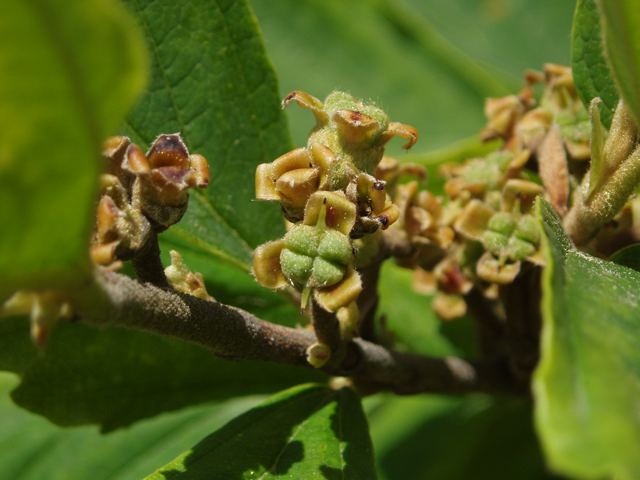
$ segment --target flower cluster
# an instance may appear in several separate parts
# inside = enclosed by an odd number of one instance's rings
[[[536,196],[545,195],[561,215],[566,213],[570,197],[569,165],[582,163],[590,158],[590,130],[589,115],[577,95],[569,68],[557,65],[546,65],[543,73],[530,72],[525,77],[525,86],[519,94],[501,98],[488,99],[485,107],[488,123],[481,133],[482,140],[502,139],[504,143],[501,148],[481,158],[471,158],[462,163],[442,165],[440,172],[446,180],[444,187],[446,198],[437,198],[414,182],[398,186],[395,201],[401,211],[395,227],[412,243],[414,255],[398,263],[415,270],[414,285],[418,291],[435,295],[433,304],[437,314],[444,319],[458,318],[466,313],[465,297],[474,287],[490,299],[497,299],[500,285],[510,284],[526,264],[541,264],[540,235],[532,210]],[[534,83],[542,83],[543,93],[539,103],[535,100],[533,87]]]
[[[97,207],[96,226],[92,239],[91,256],[96,264],[106,265],[118,260],[128,260],[143,247],[152,233],[159,233],[180,220],[186,211],[188,203],[188,189],[192,187],[205,188],[209,185],[209,167],[204,157],[196,154],[190,155],[178,134],[158,136],[146,154],[126,137],[111,137],[104,144],[103,155],[107,162],[107,172],[100,177],[101,196]]]
[[[332,312],[345,307],[338,317],[350,318],[344,325],[353,323],[353,302],[362,289],[360,277],[355,269],[357,249],[352,241],[356,239],[365,240],[377,231],[386,229],[398,220],[400,211],[387,192],[385,180],[376,176],[377,167],[383,159],[385,144],[396,135],[410,140],[403,148],[410,148],[417,140],[417,131],[409,126],[390,122],[384,111],[372,104],[366,104],[345,93],[334,92],[323,102],[303,92],[294,91],[283,100],[283,107],[294,101],[314,114],[317,124],[310,133],[307,146],[291,151],[270,163],[259,165],[256,174],[256,197],[261,200],[275,200],[280,202],[285,218],[293,224],[283,239],[260,246],[254,254],[254,275],[261,284],[269,288],[277,289],[290,285],[302,292],[303,309],[312,291],[316,301],[322,308]]]

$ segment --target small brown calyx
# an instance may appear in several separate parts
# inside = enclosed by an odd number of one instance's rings
[[[119,260],[130,260],[142,249],[153,232],[159,233],[180,220],[187,207],[188,198],[187,189],[192,187],[207,188],[210,176],[208,164],[202,155],[190,155],[178,134],[159,136],[146,154],[126,137],[111,137],[104,143],[102,154],[107,162],[107,172],[100,177],[101,196],[97,206],[96,225],[91,242],[91,257],[98,265],[107,265]]]
[[[129,145],[122,161],[121,169],[135,176],[130,192],[132,205],[147,216],[157,231],[161,231],[178,222],[186,210],[188,199],[187,190],[192,187],[205,188],[209,185],[210,177],[208,162],[200,155],[190,155],[179,134],[159,135],[145,155],[136,144]]]

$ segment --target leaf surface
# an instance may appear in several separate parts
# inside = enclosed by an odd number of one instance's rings
[[[341,478],[373,480],[377,478],[367,423],[358,396],[348,387],[335,391],[322,386],[304,385],[280,393],[243,415],[237,418],[158,471],[147,478],[151,480],[180,479],[233,479],[237,478],[260,479],[281,479],[322,478],[330,480]]]
[[[606,52],[621,96],[629,107],[637,123],[640,122],[640,31],[637,27],[640,23],[640,10],[636,1],[630,0],[597,0],[603,19],[603,26]]]
[[[546,236],[543,247],[547,263],[544,273],[542,310],[544,322],[541,361],[535,373],[533,386],[536,403],[536,426],[551,466],[564,474],[579,478],[592,479],[610,477],[626,480],[640,478],[640,422],[637,411],[640,394],[640,272],[595,258],[575,250],[563,230],[559,219],[548,202],[540,202],[536,208]]]
[[[149,89],[128,117],[124,132],[146,149],[158,134],[180,132],[190,152],[204,155],[210,164],[211,182],[206,192],[192,192],[187,214],[174,229],[176,233],[215,256],[223,258],[248,270],[252,260],[252,251],[258,245],[281,235],[285,226],[277,205],[254,201],[255,170],[258,164],[272,161],[292,148],[286,120],[281,110],[275,73],[266,55],[257,23],[246,1],[170,0],[125,0],[145,31],[152,56],[152,77]]]
[[[519,399],[495,398],[485,395],[470,395],[460,398],[448,396],[431,395],[427,396],[395,397],[386,396],[379,406],[371,411],[367,410],[381,480],[401,479],[406,480],[443,479],[539,480],[557,478],[548,473],[532,425],[532,407],[530,402]]]
[[[43,418],[18,407],[11,401],[8,394],[17,382],[16,376],[0,372],[0,452],[0,469],[3,479],[20,480],[60,479],[69,480],[129,480],[140,479],[158,466],[170,461],[210,432],[221,427],[232,418],[243,413],[261,401],[262,397],[247,397],[227,402],[216,402],[192,407],[140,422],[133,426],[104,435],[94,426],[61,429]]]
[[[605,55],[599,11],[595,0],[578,0],[575,12],[572,33],[571,56],[571,64],[574,81],[578,94],[584,105],[588,108],[592,100],[597,97],[601,98],[603,102],[599,106],[601,122],[609,130],[615,108],[619,100],[615,84]]]
[[[60,324],[54,330],[46,350],[40,355],[29,340],[29,324],[25,319],[16,317],[0,321],[0,369],[20,374],[21,383],[11,394],[17,404],[62,426],[98,424],[103,431],[110,431],[130,424],[141,419],[194,404],[215,400],[223,400],[239,396],[270,393],[306,381],[321,381],[324,377],[315,371],[261,362],[232,362],[217,358],[207,349],[170,338],[116,328],[97,329],[78,324]]]
[[[17,289],[58,286],[89,270],[88,247],[94,198],[101,164],[99,154],[102,141],[116,128],[144,86],[146,75],[144,44],[138,31],[120,6],[106,0],[67,2],[60,0],[5,0],[0,21],[0,144],[0,274],[0,301]]]

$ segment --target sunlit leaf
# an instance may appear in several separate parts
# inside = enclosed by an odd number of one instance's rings
[[[540,202],[536,208],[545,234],[543,248],[547,263],[544,274],[542,311],[544,321],[541,361],[535,373],[533,387],[536,403],[536,423],[543,447],[551,466],[560,472],[577,478],[594,479],[613,477],[622,480],[637,479],[640,475],[640,420],[637,414],[640,395],[640,323],[637,318],[640,305],[640,272],[595,258],[574,249],[552,207],[547,202]]]
[[[295,479],[310,478],[368,480],[376,480],[373,451],[366,421],[358,396],[348,387],[336,391],[323,387],[308,385],[294,388],[280,393],[231,422],[158,471],[147,478],[151,480],[180,479],[193,479],[222,480],[239,478],[272,480],[286,478]]]
[[[637,3],[633,0],[597,0],[603,19],[603,27],[606,50],[610,65],[618,86],[620,94],[630,108],[637,122],[640,122],[640,31],[637,27],[640,23],[640,10]]]
[[[575,85],[578,93],[584,105],[588,107],[593,99],[597,97],[601,98],[602,102],[599,106],[601,121],[606,128],[610,128],[613,112],[619,100],[615,84],[606,59],[603,42],[600,16],[595,0],[579,0],[576,7],[572,32],[571,63]]]

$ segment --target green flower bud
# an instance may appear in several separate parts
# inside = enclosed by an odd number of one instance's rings
[[[507,246],[509,242],[509,237],[500,233],[489,230],[485,232],[484,239],[488,251],[489,251],[495,255],[499,255]]]
[[[293,252],[293,251],[284,248],[281,253],[280,258],[283,274],[291,281],[297,284],[306,285],[309,278],[311,276],[314,262],[314,258],[310,256]]]
[[[540,234],[537,223],[534,218],[530,217],[525,217],[520,220],[514,233],[516,237],[520,239],[536,245],[539,244],[540,238]]]
[[[517,222],[516,221],[511,214],[505,213],[498,213],[491,218],[488,225],[488,229],[494,232],[496,232],[508,237],[514,232],[517,226]]]
[[[508,257],[515,261],[519,261],[524,259],[535,254],[537,250],[537,246],[527,241],[518,238],[514,236],[509,239],[508,250]]]

